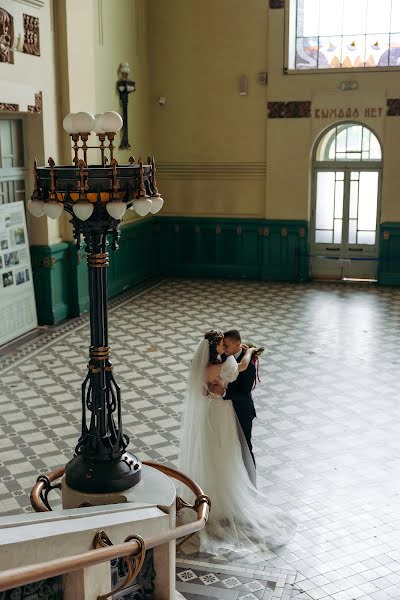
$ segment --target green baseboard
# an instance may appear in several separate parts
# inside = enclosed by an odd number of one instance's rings
[[[77,316],[89,310],[89,295],[85,247],[78,250],[74,242],[66,242],[50,246],[31,246],[32,267],[39,324],[53,324],[68,318]],[[158,233],[155,219],[148,219],[123,225],[119,251],[110,251],[110,265],[108,271],[108,296],[113,297],[159,274],[159,263],[157,237]]]
[[[378,275],[378,283],[381,285],[400,285],[400,223],[396,222],[385,222],[380,225],[380,245]]]
[[[108,289],[109,297],[113,297],[125,291],[146,280],[159,275],[158,245],[157,241],[158,235],[156,220],[151,218],[145,220],[137,221],[130,223],[122,227],[118,250],[114,252],[110,250],[110,265],[108,271]]]
[[[108,271],[108,297],[113,297],[147,280],[158,276],[209,277],[262,280],[301,281],[307,278],[306,250],[307,246],[308,224],[304,221],[271,221],[259,219],[233,219],[156,217],[130,223],[122,227],[119,251],[110,251],[110,265]],[[85,249],[77,250],[75,243],[62,243],[52,246],[32,246],[31,250],[39,323],[44,324],[53,324],[66,318],[77,316],[89,310],[89,298]]]
[[[34,245],[30,247],[35,294],[38,318],[39,324],[53,324],[70,316],[70,305],[69,272],[70,268],[69,259],[69,243],[60,243],[52,246],[42,245]]]
[[[160,232],[160,270],[162,275],[168,276],[245,278],[252,279],[294,281],[302,281],[308,278],[307,252],[308,238],[308,223],[304,221],[278,221],[259,219],[228,219],[185,217],[159,217],[157,221]]]
[[[70,291],[70,317],[76,317],[83,313],[88,312],[89,308],[89,300],[88,277],[85,248],[84,247],[77,249],[75,242],[70,242],[69,247],[70,264],[69,265]]]
[[[209,277],[274,281],[306,281],[308,277],[308,246],[309,226],[307,221],[297,220],[282,220],[188,217],[168,217],[158,216],[126,224],[122,227],[119,251],[110,251],[110,266],[108,270],[108,297],[113,297],[149,279],[159,276],[190,277]],[[39,324],[53,324],[66,318],[80,315],[89,310],[89,299],[85,250],[77,250],[75,243],[62,243],[52,246],[31,246],[32,263]],[[400,223],[382,223],[380,235],[380,255],[378,283],[382,285],[400,285]]]
[[[275,221],[259,219],[228,219],[181,217],[155,217],[127,224],[122,227],[119,251],[110,251],[110,265],[108,271],[108,296],[113,297],[147,280],[158,276],[209,277],[262,280],[301,281],[307,279],[308,268],[306,263],[308,228],[307,221]],[[89,298],[85,252],[84,248],[77,250],[75,243],[62,243],[51,246],[32,246],[31,251],[39,324],[53,324],[69,317],[75,317],[89,310]]]

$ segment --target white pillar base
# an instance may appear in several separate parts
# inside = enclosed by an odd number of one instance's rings
[[[117,493],[97,494],[82,493],[71,488],[66,484],[64,475],[61,484],[63,509],[79,508],[83,506],[96,506],[122,503],[137,506],[156,506],[169,516],[169,528],[174,529],[176,525],[176,489],[171,479],[156,469],[143,465],[142,479],[136,486]],[[156,574],[154,600],[175,600],[181,596],[176,596],[177,592],[175,587],[176,555],[176,543],[174,541],[154,548],[154,565]],[[132,534],[135,534],[133,522],[132,527]],[[145,538],[146,532],[140,534]]]

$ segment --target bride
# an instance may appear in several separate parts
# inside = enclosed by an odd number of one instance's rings
[[[179,469],[196,481],[211,499],[211,509],[208,522],[200,534],[200,551],[216,555],[233,551],[254,551],[283,545],[291,539],[295,532],[295,524],[291,517],[275,506],[268,506],[268,498],[255,486],[255,468],[245,439],[230,399],[225,401],[221,396],[208,392],[207,384],[220,382],[225,388],[238,377],[239,372],[246,369],[255,349],[247,349],[240,363],[231,355],[222,363],[220,357],[223,353],[223,332],[210,330],[199,344],[192,360],[183,415],[179,459]]]

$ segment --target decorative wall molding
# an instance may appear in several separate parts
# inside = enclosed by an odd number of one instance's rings
[[[34,105],[26,105],[24,102],[24,98],[21,98],[21,103],[11,102],[5,101],[1,102],[1,97],[0,100],[0,112],[42,113],[42,92],[40,91],[34,94]],[[8,97],[13,100],[21,97],[21,94],[20,94],[14,90],[10,93],[5,92],[3,98],[4,100]],[[14,94],[18,98],[13,98]],[[31,94],[23,94],[26,96]]]
[[[224,180],[225,179],[233,180],[242,179],[265,179],[266,170],[266,166],[265,162],[232,162],[228,163],[208,162],[159,162],[157,165],[157,172],[159,177],[163,179],[186,180],[194,180],[199,179],[203,180],[218,179]]]
[[[287,102],[275,101],[267,103],[268,112],[267,117],[272,119],[273,118],[311,118],[311,101],[291,101]]]
[[[0,112],[18,112],[19,110],[19,105],[17,104],[0,103]]]
[[[278,9],[285,8],[285,0],[269,0],[269,5],[270,9]]]
[[[40,9],[41,8],[45,5],[45,1],[47,0],[13,0],[16,2],[20,2],[18,3],[24,4],[31,7]]]
[[[24,36],[23,53],[30,54],[36,56],[40,56],[40,47],[39,24],[39,18],[27,14],[23,14],[24,32]]]
[[[400,98],[395,98],[397,99],[387,99],[387,116],[400,116]]]
[[[27,112],[34,113],[41,113],[42,111],[42,93],[40,90],[35,96],[35,105],[28,105],[27,110]]]

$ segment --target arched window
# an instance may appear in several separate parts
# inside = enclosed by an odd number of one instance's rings
[[[289,56],[289,69],[326,69],[400,66],[400,0],[291,0],[290,5]]]
[[[330,129],[317,146],[316,157],[316,161],[328,161],[355,160],[360,161],[381,160],[381,149],[379,141],[371,130],[361,125],[353,123],[343,123]]]

